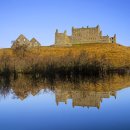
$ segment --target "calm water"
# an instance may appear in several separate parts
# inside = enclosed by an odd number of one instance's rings
[[[42,81],[43,80],[34,81],[29,78],[21,76],[18,79],[14,80],[1,79],[0,82],[0,130],[61,130],[116,130],[114,129],[123,130],[130,129],[130,87],[129,89],[130,83],[130,76],[117,76],[117,75],[110,78],[102,80],[94,81],[84,81],[75,83],[71,82],[64,82],[58,81],[51,83],[46,80]]]

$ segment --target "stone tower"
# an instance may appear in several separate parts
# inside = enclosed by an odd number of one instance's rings
[[[67,45],[71,45],[70,42],[71,44],[71,40],[69,36],[67,36],[67,31],[65,29],[64,33],[59,33],[58,30],[58,28],[55,33],[55,45],[60,45],[60,46],[64,45],[62,46]]]

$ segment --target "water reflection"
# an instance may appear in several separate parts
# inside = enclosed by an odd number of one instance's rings
[[[1,77],[0,82],[0,93],[1,97],[5,97],[11,94],[14,97],[20,99],[21,101],[27,99],[29,95],[31,95],[35,96],[41,92],[42,91],[44,91],[46,93],[50,91],[54,93],[55,95],[55,100],[57,105],[58,105],[62,102],[66,104],[68,99],[72,99],[72,105],[73,107],[77,106],[84,107],[95,107],[100,108],[101,103],[104,98],[108,98],[112,96],[116,98],[117,94],[117,90],[118,91],[129,86],[130,86],[130,76],[128,75],[122,76],[116,75],[110,76],[112,77],[107,77],[103,79],[87,79],[81,80],[81,79],[66,81],[67,80],[60,81],[62,80],[56,80],[52,82],[49,81],[51,80],[43,79],[35,79],[35,80],[29,76],[26,76],[20,75],[17,79],[11,78],[10,79]],[[43,94],[45,93],[40,93]]]
[[[100,108],[100,103],[101,103],[103,98],[109,98],[112,94],[112,96],[116,96],[116,92],[109,91],[107,92],[103,91],[105,92],[88,91],[80,90],[75,90],[69,91],[71,90],[56,89],[55,95],[56,93],[56,101],[58,106],[59,102],[65,102],[66,105],[67,103],[67,99],[72,99],[73,107],[77,106],[88,107],[88,108],[91,107],[95,107]]]

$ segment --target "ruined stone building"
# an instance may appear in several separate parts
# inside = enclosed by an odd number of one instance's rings
[[[30,41],[32,45],[32,47],[42,46],[41,45],[41,44],[34,38],[33,37]]]
[[[102,31],[101,31],[99,26],[95,26],[97,27],[88,28],[90,27],[83,28],[85,27],[80,28],[76,28],[72,27],[72,36],[68,36],[67,33],[67,31],[64,31],[64,33],[59,33],[58,30],[56,30],[55,35],[55,45],[60,45],[62,46],[67,45],[78,44],[93,43],[116,43],[116,33],[113,37],[105,36],[102,35]]]
[[[41,44],[34,38],[33,38],[29,41],[25,36],[21,34],[14,42],[13,40],[12,47],[10,48],[15,48],[16,46],[20,46],[25,45],[29,48],[41,46]]]

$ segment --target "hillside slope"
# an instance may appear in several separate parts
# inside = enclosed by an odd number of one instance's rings
[[[130,48],[128,47],[123,46],[118,44],[86,44],[82,45],[78,44],[80,45],[74,45],[71,47],[42,47],[30,49],[26,54],[26,56],[31,56],[37,57],[37,56],[46,58],[52,56],[52,58],[64,56],[68,54],[69,53],[73,54],[75,57],[81,53],[82,52],[86,52],[89,56],[90,57],[94,57],[100,60],[103,56],[104,57],[115,67],[119,67],[130,66]],[[13,49],[0,49],[0,56],[4,55],[5,54],[11,57],[14,57],[15,55],[12,50]]]
[[[104,56],[107,60],[109,60],[112,65],[116,67],[129,66],[130,66],[130,48],[128,47],[123,46],[118,44],[86,44],[82,45],[78,44],[80,45],[74,45],[71,47],[41,47],[40,50],[40,55],[46,55],[50,54],[54,56],[54,55],[59,56],[64,55],[69,52],[72,52],[75,56],[79,54],[79,53],[83,51],[87,52],[88,55],[91,56],[95,57],[100,59],[100,58]]]

